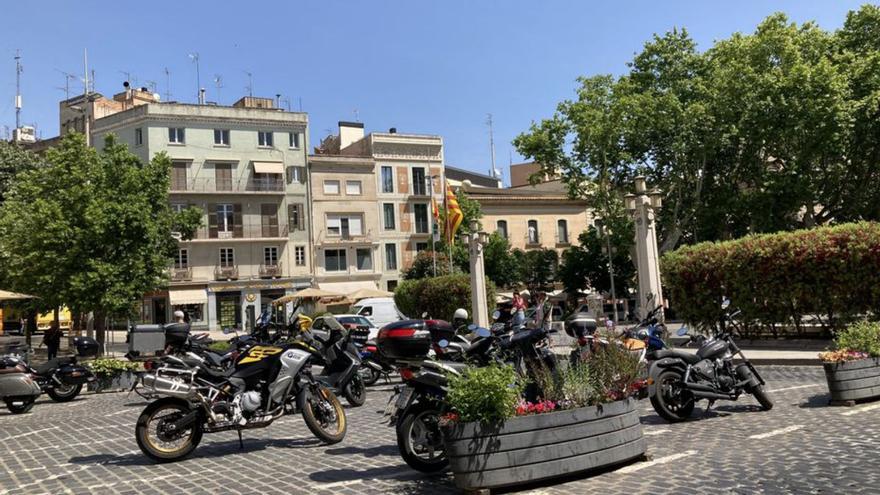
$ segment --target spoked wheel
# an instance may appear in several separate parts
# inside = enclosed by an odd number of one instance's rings
[[[182,459],[189,455],[199,444],[203,433],[201,421],[197,420],[185,429],[175,430],[172,424],[191,411],[190,407],[183,402],[172,400],[160,399],[147,406],[138,418],[136,428],[136,440],[142,452],[149,457],[159,462],[169,462]]]
[[[375,384],[381,376],[381,372],[369,366],[364,365],[360,368],[358,372],[362,378],[363,382],[366,386],[370,386]]]
[[[75,385],[71,384],[64,384],[60,385],[57,385],[47,390],[47,393],[52,400],[56,402],[67,402],[73,400],[81,392],[82,384]]]
[[[410,409],[398,422],[396,430],[399,451],[405,462],[414,469],[422,472],[429,473],[441,471],[447,468],[448,463],[439,423],[440,411],[433,406],[417,404]]]
[[[298,407],[309,430],[319,439],[328,444],[334,444],[340,442],[345,437],[347,426],[344,410],[339,400],[332,391],[321,385],[312,384],[304,388],[297,397]]]
[[[683,377],[678,371],[668,370],[661,373],[656,380],[656,385],[657,389],[655,394],[650,397],[651,403],[657,413],[666,420],[672,422],[680,422],[686,420],[692,413],[695,405],[695,401],[692,393],[683,386]]]
[[[343,391],[343,393],[347,401],[351,406],[356,407],[362,406],[366,400],[366,387],[360,374],[356,373],[346,385]]]
[[[5,399],[5,403],[9,411],[13,414],[21,414],[26,413],[31,410],[34,405],[36,400],[36,396],[26,396],[22,397],[11,397]]]

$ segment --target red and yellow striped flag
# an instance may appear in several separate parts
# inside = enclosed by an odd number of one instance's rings
[[[447,242],[451,245],[453,243],[454,237],[463,219],[463,213],[460,208],[456,197],[451,186],[447,185],[446,198],[446,227],[445,234]]]
[[[437,204],[436,199],[432,197],[431,201],[432,203],[432,214],[435,221],[439,221],[440,217],[439,210]]]

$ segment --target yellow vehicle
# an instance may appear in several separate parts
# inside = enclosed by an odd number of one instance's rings
[[[40,332],[44,332],[49,329],[50,326],[54,319],[54,311],[50,311],[46,313],[40,314],[37,319],[37,330]],[[68,308],[62,306],[59,310],[59,324],[61,329],[67,331],[71,330],[71,320],[72,322],[71,314]]]

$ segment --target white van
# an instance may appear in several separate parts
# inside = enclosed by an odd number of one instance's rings
[[[399,312],[392,297],[381,297],[379,298],[368,298],[358,301],[352,308],[351,312],[365,317],[371,321],[375,327],[380,328],[390,323],[407,318]]]

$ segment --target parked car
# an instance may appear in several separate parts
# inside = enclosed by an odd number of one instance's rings
[[[366,317],[372,323],[374,327],[381,328],[390,323],[402,320],[407,318],[396,308],[393,297],[381,297],[379,298],[368,298],[358,301],[352,308],[352,312],[358,315]]]
[[[353,314],[342,314],[340,315],[335,315],[336,319],[345,326],[349,326],[366,327],[369,331],[369,335],[368,340],[374,340],[378,335],[379,329],[368,319],[364,316]]]

